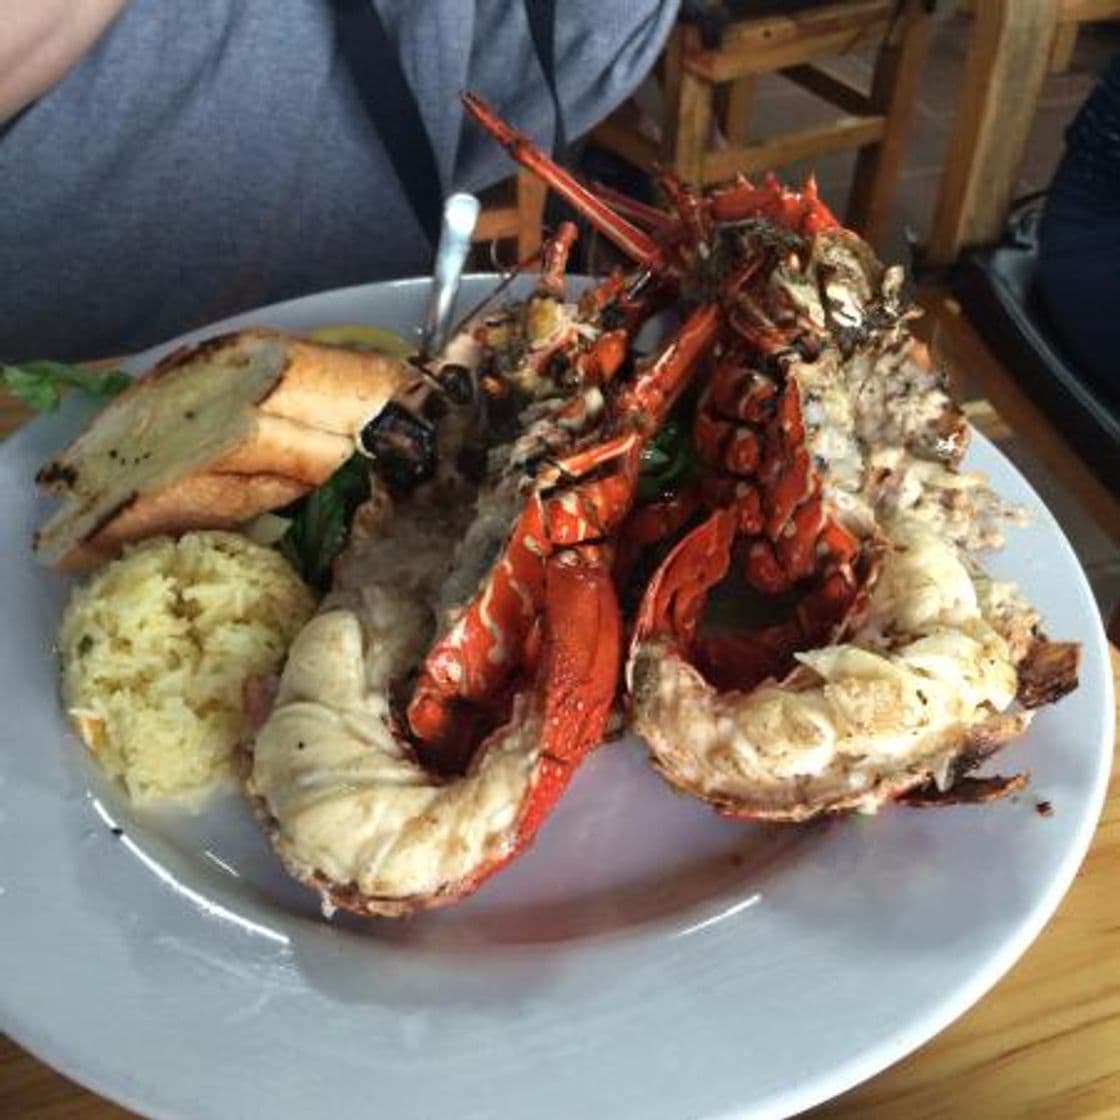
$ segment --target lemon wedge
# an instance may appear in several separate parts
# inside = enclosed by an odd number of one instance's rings
[[[405,359],[416,352],[416,346],[399,334],[385,328],[360,324],[336,324],[323,326],[307,332],[307,337],[326,344],[377,352],[398,359]]]

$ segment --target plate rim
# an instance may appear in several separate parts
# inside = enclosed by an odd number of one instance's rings
[[[983,998],[1017,963],[1053,916],[1069,890],[1092,842],[1106,799],[1115,734],[1115,700],[1107,640],[1098,615],[1092,637],[1097,656],[1103,660],[1104,749],[1100,750],[1092,794],[1072,840],[1068,842],[1060,865],[1034,903],[1029,919],[1023,920],[973,976],[932,1009],[917,1015],[900,1035],[877,1044],[782,1094],[772,1095],[754,1115],[790,1115],[830,1100],[875,1076],[941,1033]],[[94,1093],[139,1113],[166,1116],[182,1115],[168,1102],[160,1105],[157,1077],[136,1085],[96,1073],[79,1049],[71,1053],[58,1033],[43,1035],[8,1002],[7,993],[0,991],[5,1031],[14,1042],[57,1071]],[[329,296],[367,294],[376,299],[376,293],[387,288],[415,288],[428,282],[427,277],[409,277],[396,280],[352,285],[306,295],[237,314],[187,332],[120,362],[125,369],[143,368],[166,353],[199,338],[286,313]],[[1058,522],[1029,481],[996,445],[973,428],[973,439],[1014,473],[1030,493],[1068,561],[1077,572],[1083,590],[1089,590],[1081,565]],[[0,450],[5,455],[21,442],[15,435]],[[471,281],[496,279],[493,273],[468,274]],[[727,1117],[744,1115],[738,1111],[725,1113]]]

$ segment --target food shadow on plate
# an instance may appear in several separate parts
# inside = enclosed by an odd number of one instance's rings
[[[370,921],[339,913],[333,920],[340,928],[413,950],[471,952],[491,946],[565,946],[618,937],[679,935],[757,897],[779,865],[806,857],[813,843],[813,833],[733,822],[718,818],[707,806],[673,792],[652,769],[640,744],[631,739],[605,745],[588,760],[530,850],[466,901],[401,921]]]
[[[1004,936],[1010,917],[1024,918],[1037,901],[1037,877],[1052,872],[1042,864],[1052,854],[1046,831],[1052,825],[1036,811],[1041,794],[1029,787],[1025,792],[986,806],[916,808],[892,804],[871,817],[850,816],[824,824],[828,840],[817,847],[812,860],[803,861],[769,891],[770,917],[802,945],[816,942],[831,956],[849,949],[875,953],[886,965],[888,960],[910,961],[927,954],[933,958]],[[1037,865],[1028,861],[1015,867],[985,856],[1006,845],[1009,830],[1027,851],[1037,848]],[[969,877],[968,909],[959,907],[961,875]]]
[[[499,960],[504,984],[522,976],[529,991],[548,987],[551,968],[581,949],[685,936],[731,920],[750,921],[749,909],[766,903],[770,883],[813,854],[824,830],[750,826],[718,819],[706,806],[672,792],[651,770],[638,743],[620,743],[597,752],[530,853],[464,904],[406,919],[364,919],[338,912],[329,923],[320,917],[317,898],[282,873],[247,806],[236,794],[219,797],[199,815],[138,811],[88,763],[89,788],[84,812],[68,814],[65,826],[74,830],[75,873],[91,906],[111,907],[138,963],[159,970],[169,959],[152,951],[156,945],[190,967],[230,967],[219,933],[234,926],[239,939],[238,962],[249,978],[293,971],[311,987],[341,1002],[479,1002],[489,998],[482,974]],[[177,913],[168,922],[169,886]]]
[[[1049,824],[1035,812],[1033,795],[991,806],[925,810],[889,807],[873,818],[850,817],[798,827],[749,825],[718,819],[705,805],[671,792],[649,768],[637,743],[622,743],[598,752],[530,853],[468,902],[405,920],[371,920],[338,913],[329,923],[319,917],[317,899],[281,872],[242,798],[230,793],[196,816],[138,812],[78,754],[90,781],[85,813],[67,812],[63,826],[75,830],[76,874],[91,905],[112,909],[130,953],[157,980],[169,970],[232,970],[265,1002],[309,987],[333,1003],[393,1005],[408,1009],[457,1005],[484,1007],[542,998],[563,979],[573,954],[587,948],[618,962],[638,940],[684,937],[735,922],[750,923],[755,905],[764,911],[768,930],[783,929],[807,958],[833,959],[848,944],[889,959],[942,958],[946,950],[999,936],[1009,915],[1030,895],[1031,884],[982,856],[1009,826],[1021,831],[1026,845]],[[967,914],[945,905],[963,866],[980,887]],[[136,859],[152,874],[138,891]],[[167,887],[172,885],[177,911],[169,921]],[[616,854],[589,867],[589,855]],[[869,940],[866,913],[878,915]],[[231,958],[230,926],[239,940]]]

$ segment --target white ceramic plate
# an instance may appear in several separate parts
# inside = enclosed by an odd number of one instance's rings
[[[1004,754],[1004,767],[1029,767],[1034,781],[1026,795],[982,808],[902,809],[798,829],[738,825],[671,791],[654,775],[637,743],[623,741],[592,756],[529,855],[458,908],[402,922],[319,918],[315,901],[281,875],[243,803],[234,794],[196,817],[142,816],[93,767],[59,714],[51,646],[67,583],[34,566],[27,544],[44,511],[31,486],[34,469],[77,428],[82,411],[76,403],[0,445],[3,626],[0,632],[0,1008],[3,1026],[15,1039],[74,1079],[143,1113],[164,1118],[355,1116],[648,1120],[785,1115],[827,1099],[901,1058],[959,1016],[1009,969],[1055,909],[1085,852],[1102,803],[1113,739],[1111,681],[1101,624],[1074,553],[1034,493],[1000,454],[978,437],[969,461],[1036,516],[990,567],[1019,581],[1057,636],[1085,643],[1081,689],[1037,718],[1029,735]],[[255,322],[298,329],[363,320],[407,330],[420,321],[424,285],[406,282],[336,291],[241,316],[189,337]],[[462,306],[481,296],[491,281],[477,277],[465,283]],[[1052,802],[1053,817],[1038,815],[1038,799]]]

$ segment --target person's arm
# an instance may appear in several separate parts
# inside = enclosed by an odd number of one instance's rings
[[[9,119],[56,84],[97,40],[125,5],[126,0],[0,0],[0,124]]]

